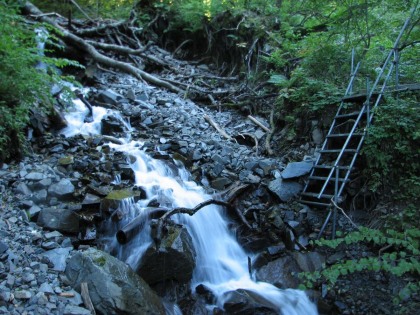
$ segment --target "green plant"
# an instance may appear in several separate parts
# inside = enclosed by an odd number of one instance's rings
[[[365,244],[378,249],[378,254],[350,260],[341,261],[314,273],[300,273],[300,277],[305,283],[299,288],[304,289],[311,288],[322,283],[326,283],[330,287],[334,286],[340,277],[346,276],[356,272],[369,271],[377,272],[381,271],[402,278],[409,274],[415,276],[414,280],[410,281],[402,288],[394,299],[395,304],[408,296],[416,294],[420,291],[420,230],[416,227],[409,228],[401,232],[391,229],[383,231],[362,227],[355,231],[350,233],[345,236],[330,240],[323,239],[315,241],[315,245],[320,246],[324,246],[335,249],[340,245],[349,246],[353,244]]]
[[[17,14],[18,7],[8,5],[3,0],[0,4],[0,55],[2,61],[0,65],[0,162],[12,158],[18,158],[22,155],[25,148],[25,138],[24,129],[30,117],[31,111],[36,108],[46,113],[51,109],[52,100],[50,90],[52,84],[59,82],[60,76],[57,69],[69,65],[78,65],[68,60],[48,57],[37,47],[37,39],[35,29],[40,28],[51,30],[50,26],[38,24],[30,24]],[[46,38],[48,43],[58,46],[52,35]],[[45,70],[35,67],[41,64],[46,65]]]
[[[368,166],[366,172],[372,180],[370,182],[370,187],[374,192],[381,188],[386,192],[390,192],[394,199],[410,199],[414,201],[420,194],[420,182],[418,174],[420,174],[420,165],[418,161],[420,157],[420,153],[418,149],[420,145],[420,118],[418,114],[418,103],[415,97],[407,98],[396,100],[388,97],[387,103],[379,106],[375,114],[375,121],[369,129],[367,138],[363,150]]]

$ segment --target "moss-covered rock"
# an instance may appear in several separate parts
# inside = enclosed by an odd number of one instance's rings
[[[142,278],[140,278],[128,265],[114,257],[97,249],[91,248],[83,253],[79,252],[71,258],[66,267],[65,273],[72,287],[79,291],[81,282],[87,282],[91,299],[94,306],[97,311],[102,314],[161,314],[165,314],[165,310],[161,300]]]

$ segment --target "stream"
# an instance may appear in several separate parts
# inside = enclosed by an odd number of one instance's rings
[[[126,139],[120,139],[123,144],[110,143],[109,147],[126,155],[135,174],[135,186],[140,187],[146,192],[146,198],[136,202],[131,198],[124,200],[120,205],[119,209],[123,214],[123,218],[120,222],[106,221],[105,251],[117,248],[116,256],[136,270],[142,258],[143,254],[153,241],[147,215],[148,205],[152,200],[156,200],[161,206],[170,209],[181,207],[192,208],[213,197],[205,193],[204,189],[191,180],[188,171],[179,163],[176,170],[162,161],[151,158],[142,148],[144,143],[130,139],[130,124],[116,111],[94,106],[92,115],[93,121],[85,124],[85,118],[90,112],[80,100],[74,100],[74,110],[67,113],[66,118],[69,124],[61,133],[68,137],[78,134],[92,135],[100,134],[101,120],[107,115],[112,115],[123,123],[126,130]],[[248,257],[253,255],[245,252],[237,242],[234,230],[229,230],[229,222],[224,213],[223,207],[212,205],[208,205],[191,216],[184,214],[178,214],[171,216],[172,220],[186,228],[191,236],[196,255],[196,264],[190,284],[191,291],[195,293],[195,288],[201,284],[210,289],[216,298],[216,305],[208,305],[209,313],[216,306],[222,309],[225,302],[226,292],[242,289],[250,293],[265,305],[280,314],[289,315],[300,315],[317,314],[316,306],[311,302],[303,291],[291,289],[282,290],[268,283],[254,281],[248,270]],[[124,245],[119,245],[115,236],[117,231],[139,215],[144,215],[144,227],[131,241]],[[115,178],[116,184],[120,178]]]

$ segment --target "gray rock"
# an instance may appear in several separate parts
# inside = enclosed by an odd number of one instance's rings
[[[36,220],[38,216],[41,211],[41,208],[39,206],[35,205],[33,205],[30,209],[29,207],[28,213],[30,217],[31,220]]]
[[[45,175],[42,173],[36,172],[32,172],[28,174],[24,177],[26,178],[24,179],[37,181],[44,179]]]
[[[120,100],[124,97],[111,89],[106,89],[108,90],[102,91],[100,92],[97,97],[102,102],[108,104],[117,105]]]
[[[9,248],[8,245],[1,241],[0,242],[0,254],[1,254],[5,253],[8,249]]]
[[[18,184],[15,190],[15,191],[17,194],[21,194],[27,196],[32,194],[32,192],[25,183],[22,182]]]
[[[298,266],[305,272],[312,272],[317,271],[322,269],[323,264],[325,264],[326,260],[324,256],[316,252],[300,253],[302,252],[293,252],[292,255],[296,261]]]
[[[48,194],[46,189],[41,189],[41,190],[34,192],[34,193],[31,199],[37,204],[42,203],[46,201],[47,197]]]
[[[195,258],[196,254],[193,246],[191,237],[185,228],[176,226],[168,226],[168,232],[161,241],[157,250],[154,245],[149,247],[143,256],[138,269],[138,273],[147,283],[152,284],[166,280],[176,280],[182,283],[185,283],[191,280],[193,271],[195,267]]]
[[[292,257],[286,256],[273,261],[264,266],[257,271],[256,276],[256,280],[271,283],[280,288],[286,289],[287,288],[297,288],[299,284],[299,280],[297,276],[297,273],[302,271],[298,266],[296,262]]]
[[[274,315],[279,313],[276,310],[278,307],[268,299],[260,295],[254,291],[243,289],[237,289],[239,290],[225,292],[222,296],[222,300],[224,301],[223,307],[227,314],[239,314],[248,315],[255,314]]]
[[[87,282],[92,302],[98,312],[105,314],[165,314],[165,310],[161,300],[150,288],[129,266],[108,254],[90,247],[87,251],[75,254],[69,261],[65,273],[71,286],[79,291],[81,282]]]
[[[50,241],[48,242],[43,242],[41,245],[42,248],[46,250],[49,250],[59,247],[59,244],[55,242]]]
[[[229,179],[224,177],[220,177],[211,181],[211,187],[212,187],[218,190],[222,190],[226,188],[226,186],[230,185],[233,182]]]
[[[44,235],[46,239],[50,239],[59,237],[63,236],[60,232],[56,231],[52,231],[52,232],[45,233],[45,235]]]
[[[53,268],[51,269],[58,271],[64,271],[66,268],[66,260],[69,255],[70,251],[74,248],[70,247],[66,247],[68,248],[58,248],[50,250],[44,253],[43,256],[48,258],[51,263],[53,264]]]
[[[52,183],[52,179],[50,178],[45,178],[36,183],[35,187],[38,189],[45,189],[49,187]]]
[[[64,309],[64,315],[90,315],[91,313],[88,309],[81,307],[75,305],[67,304]]]
[[[60,232],[66,233],[70,233],[75,234],[79,232],[79,219],[76,215],[74,211],[69,209],[51,208],[44,208],[40,213],[38,217],[37,224],[40,226],[50,230],[56,230]]]
[[[30,291],[26,290],[18,290],[14,292],[14,295],[15,299],[24,299],[26,300],[31,298],[32,297],[32,293]]]
[[[39,289],[39,291],[49,295],[55,294],[53,289],[51,285],[47,282],[43,282],[45,283],[42,283]]]
[[[59,182],[49,187],[48,192],[52,197],[56,197],[59,199],[65,199],[69,197],[74,193],[75,189],[74,185],[73,185],[69,179],[61,179]]]
[[[283,179],[287,179],[299,177],[308,174],[311,170],[313,166],[313,162],[312,161],[306,162],[307,161],[304,161],[300,162],[292,162],[287,164],[286,168],[282,171],[281,175]]]
[[[284,202],[286,202],[290,201],[295,197],[301,192],[303,188],[302,185],[296,182],[292,181],[287,181],[279,178],[270,182],[268,186],[269,190],[275,194]]]

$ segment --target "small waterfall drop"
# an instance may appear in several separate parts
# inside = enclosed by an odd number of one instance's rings
[[[238,243],[233,232],[229,230],[227,221],[223,213],[223,208],[212,204],[201,209],[192,216],[184,214],[178,214],[171,217],[177,222],[185,226],[191,235],[196,253],[196,265],[191,282],[191,288],[194,293],[196,285],[203,284],[213,292],[217,299],[217,305],[223,309],[225,293],[239,289],[243,289],[253,293],[259,300],[280,314],[287,315],[306,315],[317,314],[316,308],[303,291],[290,289],[282,290],[268,283],[254,281],[248,273],[248,256]],[[146,213],[149,202],[155,199],[162,207],[175,208],[180,207],[193,208],[202,202],[212,198],[197,184],[189,179],[189,175],[185,168],[173,169],[161,161],[153,159],[141,149],[143,142],[121,140],[125,143],[121,145],[110,143],[110,147],[117,151],[124,152],[127,156],[136,157],[130,165],[135,173],[135,185],[142,188],[146,193],[146,199],[136,202],[132,199],[128,199],[121,203],[119,210],[124,214],[122,222],[116,223],[109,220],[106,228],[109,233],[109,249],[118,248],[116,253],[112,253],[136,269],[144,252],[153,241],[150,235],[150,227]],[[66,117],[70,125],[63,132],[67,137],[78,133],[93,134],[99,133],[97,126],[107,111],[103,109],[94,107],[93,117],[94,121],[90,124],[82,123],[87,110],[82,110],[81,105],[76,101],[76,108],[79,113],[69,113]],[[117,245],[115,235],[118,229],[144,213],[145,222],[140,233],[123,248]]]

